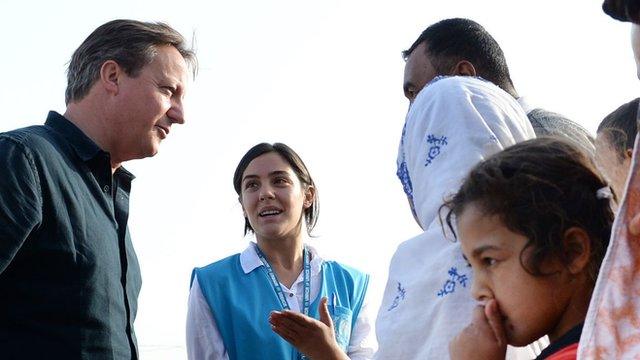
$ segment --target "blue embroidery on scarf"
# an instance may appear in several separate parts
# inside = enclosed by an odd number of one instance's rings
[[[428,151],[427,158],[425,163],[425,167],[431,164],[436,157],[440,155],[442,147],[448,145],[447,138],[446,136],[437,137],[430,133],[427,137],[427,143],[431,145]]]
[[[409,175],[406,163],[403,161],[399,164],[398,169],[396,174],[400,180],[403,186],[403,189],[405,193],[408,197],[412,199],[413,198],[413,194],[412,185]]]
[[[401,139],[401,152],[400,156],[401,158],[398,163],[398,166],[396,174],[403,186],[403,190],[407,196],[411,200],[411,204],[413,204],[413,192],[411,180],[409,174],[408,168],[405,159],[404,150],[404,146],[406,130],[406,122],[403,127]]]
[[[406,289],[402,287],[401,283],[399,282],[398,281],[397,292],[398,292],[394,299],[392,304],[387,311],[390,311],[394,309],[399,306],[400,301],[405,299],[406,293]]]
[[[437,294],[438,297],[443,297],[454,292],[455,292],[456,284],[459,284],[466,288],[468,279],[466,275],[460,275],[456,267],[451,267],[448,272],[450,278],[444,283],[443,287]]]

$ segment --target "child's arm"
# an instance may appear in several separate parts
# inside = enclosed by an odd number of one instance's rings
[[[452,360],[465,359],[480,359],[484,360],[501,359],[505,358],[507,342],[503,326],[501,320],[501,316],[496,300],[489,300],[485,306],[478,306],[474,311],[471,323],[456,336],[450,343],[449,348],[450,356]]]

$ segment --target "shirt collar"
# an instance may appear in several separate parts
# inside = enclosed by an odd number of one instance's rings
[[[109,161],[109,154],[103,150],[74,124],[62,115],[54,111],[50,111],[46,120],[45,125],[51,128],[65,138],[78,156],[84,163],[94,159],[99,156],[105,161]],[[116,170],[115,175],[124,177],[128,181],[134,180],[135,176],[123,167],[121,166]]]
[[[247,274],[259,267],[264,266],[262,262],[258,256],[254,248],[255,244],[254,242],[250,242],[248,247],[240,254],[240,263],[243,270],[245,274]],[[312,246],[306,245],[310,252],[311,256],[311,260],[310,264],[312,276],[316,274],[320,271],[323,260],[318,254],[316,250]]]
[[[74,124],[63,116],[54,111],[49,111],[45,125],[51,128],[66,138],[70,145],[81,159],[85,162],[105,152],[87,136]]]

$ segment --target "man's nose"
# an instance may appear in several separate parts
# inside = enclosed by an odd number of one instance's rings
[[[167,111],[167,116],[171,119],[172,123],[184,124],[185,121],[184,116],[184,106],[182,100],[178,99],[174,100],[172,100],[172,104],[171,108]]]

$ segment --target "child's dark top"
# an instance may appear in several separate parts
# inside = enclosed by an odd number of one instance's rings
[[[578,346],[583,326],[582,322],[570,330],[543,350],[536,360],[575,360],[577,355]]]

